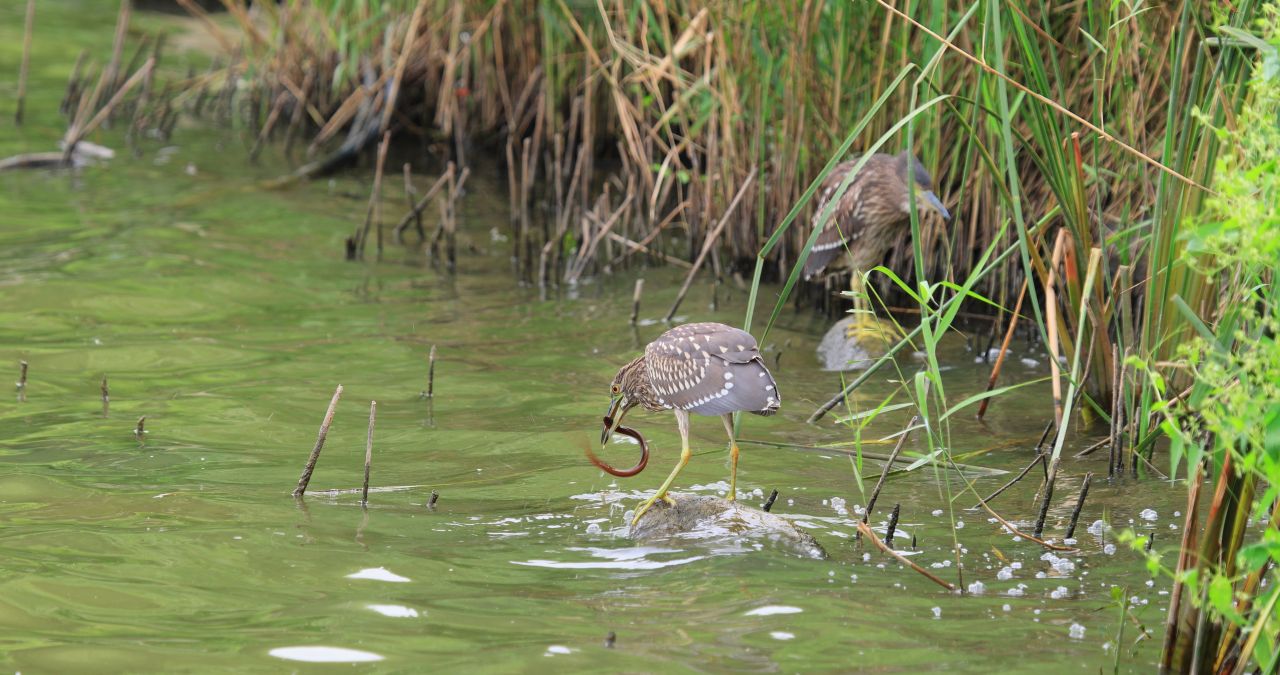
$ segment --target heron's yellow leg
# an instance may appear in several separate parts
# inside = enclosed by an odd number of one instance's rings
[[[675,414],[681,438],[682,448],[680,459],[671,473],[655,494],[647,500],[637,509],[632,521],[632,526],[636,525],[642,516],[657,500],[661,499],[674,506],[674,501],[667,497],[667,492],[679,473],[688,463],[692,455],[689,444],[688,431],[688,413],[683,410],[676,410]]]
[[[870,299],[865,289],[864,278],[861,272],[855,270],[851,278],[851,295],[853,304],[851,321],[846,328],[846,339],[859,342],[878,341],[890,341],[895,334],[892,325],[877,318],[871,305]]]
[[[721,416],[730,440],[730,461],[731,471],[730,488],[728,496],[729,501],[736,501],[736,474],[739,452],[739,448],[737,444],[733,426],[733,417],[731,413]]]

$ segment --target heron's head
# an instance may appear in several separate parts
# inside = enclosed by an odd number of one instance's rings
[[[605,416],[605,423],[601,438],[601,445],[606,444],[613,432],[620,424],[622,419],[629,410],[641,404],[637,395],[645,384],[643,380],[644,376],[644,361],[643,356],[635,359],[624,366],[618,371],[610,385],[610,403]]]
[[[944,219],[950,220],[950,214],[933,191],[932,178],[921,162],[905,150],[897,156],[899,178],[908,186],[915,191],[917,203],[926,205],[934,210]],[[904,212],[909,212],[909,203],[905,203],[901,206]]]

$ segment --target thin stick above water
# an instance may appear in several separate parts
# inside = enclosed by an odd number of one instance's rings
[[[103,409],[103,416],[107,418],[109,410],[109,391],[107,378],[104,374],[101,384],[101,397]]]
[[[895,558],[899,563],[909,567],[937,584],[950,591],[957,591],[957,586],[938,577],[887,546],[871,529],[866,523],[858,522],[855,524],[860,533],[873,543],[879,549]]]
[[[367,437],[361,504],[366,506],[368,502],[368,493],[371,469],[373,441],[376,413],[376,401],[371,401]]]
[[[1092,476],[1091,472],[1085,474],[1077,502],[1073,510],[1065,537],[1069,539],[1073,537],[1077,522],[1089,490]]]
[[[1029,282],[1025,278],[1022,286],[1001,345],[997,359],[992,369],[987,386],[986,391],[989,392],[994,388],[997,381],[1006,355],[1017,325],[1019,315]],[[977,415],[978,420],[983,419],[992,397],[988,397],[981,401]]]
[[[300,497],[304,495],[314,470],[332,422],[335,411],[343,391],[343,386],[339,384],[333,395],[319,430],[317,439],[293,493],[293,497]]]
[[[633,304],[629,322],[633,326],[637,324],[641,298],[643,292],[644,282],[643,278],[636,279],[633,294]]]
[[[903,448],[910,434],[910,430],[918,423],[918,416],[913,416],[900,436],[883,469],[871,495],[863,515],[863,523],[867,522],[894,462]]]
[[[28,0],[26,9],[23,46],[16,99],[15,124],[20,127],[23,122],[27,81],[32,43],[34,17],[35,11],[35,0]]]
[[[16,383],[17,392],[19,401],[26,401],[25,393],[28,371],[28,363],[24,360],[20,360],[20,372],[18,381]]]
[[[433,398],[434,394],[434,376],[436,357],[436,346],[432,345],[429,355],[429,367],[426,396],[428,398]]]

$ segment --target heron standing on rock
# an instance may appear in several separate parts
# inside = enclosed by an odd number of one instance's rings
[[[720,323],[694,323],[673,327],[646,346],[645,353],[623,366],[614,377],[611,386],[611,399],[600,443],[606,444],[628,411],[639,405],[650,412],[673,411],[681,438],[682,448],[679,462],[657,492],[637,509],[631,524],[637,523],[645,512],[659,499],[672,503],[666,493],[691,456],[689,441],[689,413],[721,417],[729,437],[731,474],[728,499],[736,498],[736,471],[739,452],[733,428],[733,412],[747,412],[767,416],[776,413],[781,403],[776,383],[764,364],[755,339],[745,331]],[[614,470],[592,458],[598,466],[616,475],[635,475]],[[646,454],[643,438],[638,438]]]
[[[849,253],[854,318],[846,332],[846,339],[855,339],[866,333],[880,334],[864,285],[864,273],[880,264],[903,226],[910,223],[910,191],[914,191],[917,202],[933,209],[944,219],[950,219],[950,214],[932,190],[932,180],[925,167],[905,150],[897,155],[873,154],[867,159],[835,206],[831,217],[825,222],[820,222],[824,209],[848,173],[861,160],[857,158],[840,163],[829,173],[822,186],[813,226],[822,230],[805,263],[804,276],[807,280],[821,273],[846,249]]]

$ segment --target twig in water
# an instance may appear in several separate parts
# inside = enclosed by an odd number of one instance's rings
[[[633,294],[633,304],[630,319],[630,324],[634,326],[637,322],[644,282],[643,278],[636,279]]]
[[[1086,474],[1083,480],[1078,500],[1073,510],[1065,537],[1069,539],[1073,537],[1079,516],[1088,493],[1092,476],[1092,472]]]
[[[137,421],[134,432],[136,438],[141,441],[146,433],[148,433],[145,429],[145,421],[147,416],[143,414]]]
[[[101,396],[103,408],[103,416],[107,418],[109,410],[109,391],[107,378],[104,374],[101,384]]]
[[[28,0],[25,17],[23,48],[20,67],[16,100],[15,125],[21,126],[23,122],[27,79],[29,67],[35,9],[35,0]]]
[[[1045,456],[1041,454],[1037,454],[1035,458],[1014,478],[981,501],[988,502],[1001,494],[1010,487],[1026,476],[1031,469],[1039,463],[1045,461]],[[971,509],[976,509],[980,507],[982,503],[974,505]]]
[[[28,364],[25,360],[20,360],[20,373],[19,378],[16,384],[18,399],[20,401],[26,401],[25,391],[27,382]]]
[[[318,433],[317,439],[293,493],[293,497],[301,497],[305,493],[326,438],[339,400],[343,391],[343,386],[339,384],[334,392]]]
[[[775,502],[775,501],[779,494],[777,489],[773,489],[770,494],[768,498],[765,502],[762,508],[764,512],[770,512],[771,509]]]
[[[425,230],[422,223],[421,212],[415,208],[417,190],[413,187],[412,180],[411,164],[406,162],[403,166],[404,182],[404,190],[412,218],[419,236],[419,240],[425,240]],[[403,233],[402,228],[398,225],[394,232],[397,243],[403,243]]]
[[[436,358],[436,346],[432,345],[429,354],[429,368],[426,394],[426,398],[433,398],[434,394],[434,374]]]
[[[366,219],[359,238],[357,253],[362,260],[367,239],[371,228],[376,228],[376,236],[377,256],[381,258],[383,246],[382,238],[381,197],[381,188],[384,164],[389,144],[391,132],[387,131],[383,135],[381,142],[378,147],[374,181],[369,203],[366,213]]]
[[[432,490],[427,506],[430,509],[434,509],[439,498],[439,494],[437,490]]]
[[[990,392],[995,386],[1011,341],[1015,331],[1028,284],[1025,278],[1012,314],[995,363],[988,381],[986,391]],[[977,415],[978,420],[983,419],[991,399],[989,396],[981,401]]]
[[[900,436],[883,469],[870,497],[868,504],[864,512],[862,522],[867,522],[894,462],[903,448],[910,434],[910,429],[914,427],[918,421],[918,416],[913,416]],[[890,534],[889,540],[893,539]]]
[[[1001,524],[1010,533],[1017,537],[1023,538],[1038,544],[1050,550],[1059,551],[1066,551],[1077,550],[1072,547],[1052,544],[1037,537],[1024,533],[1006,519],[1001,516],[990,507],[985,500],[980,500],[979,505]],[[976,489],[973,484],[960,470],[960,466],[953,461],[947,460],[964,482],[967,489],[977,495]]]
[[[367,507],[372,456],[373,440],[376,412],[376,401],[371,401],[367,436],[361,504]]]
[[[885,545],[892,548],[895,534],[900,514],[900,504],[895,503],[890,515],[886,530],[886,535],[884,538]]]
[[[1144,552],[1150,553],[1154,540],[1154,532],[1147,535],[1147,540],[1144,546]]]
[[[1059,466],[1059,460],[1055,459],[1049,469],[1048,476],[1045,485],[1044,493],[1034,531],[1034,536],[1038,538],[1042,536],[1044,524],[1049,506],[1053,493]]]
[[[613,631],[609,631],[606,636],[604,642],[604,647],[610,649],[614,648],[616,641],[616,633]]]
[[[858,522],[855,524],[861,534],[869,540],[883,552],[892,556],[900,563],[909,567],[944,588],[953,592],[957,590],[956,586],[936,576],[900,554],[885,545],[866,523]]]
[[[416,204],[411,205],[411,211],[404,216],[395,228],[394,233],[398,242],[403,241],[403,233],[411,222],[417,221],[417,227],[421,241],[426,242],[426,234],[421,223],[421,213],[435,196],[448,183],[448,174],[442,174],[422,198],[417,200]]]

